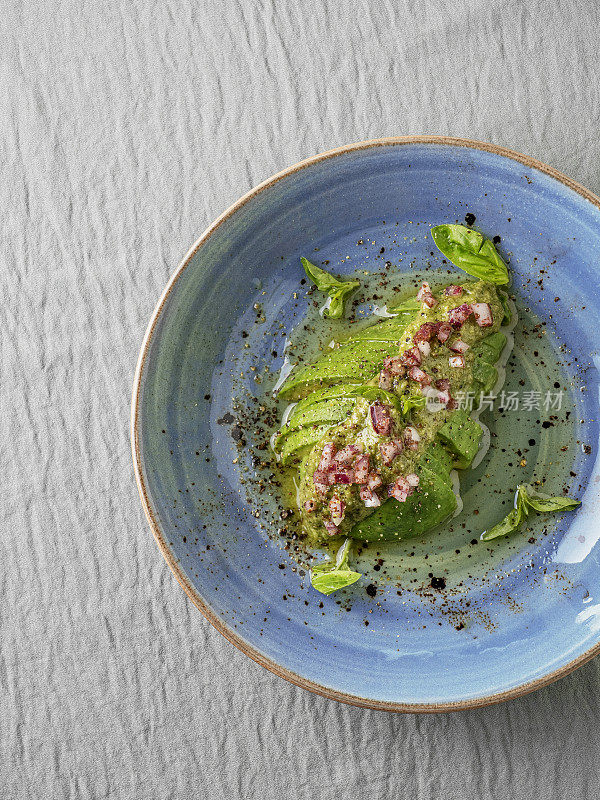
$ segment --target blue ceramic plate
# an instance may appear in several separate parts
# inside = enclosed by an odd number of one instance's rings
[[[140,355],[134,390],[132,431],[135,469],[146,514],[164,557],[193,602],[219,631],[246,654],[275,673],[311,691],[357,705],[399,711],[436,711],[473,707],[518,696],[561,677],[597,654],[600,640],[600,571],[598,567],[598,393],[600,201],[584,188],[537,161],[488,144],[427,136],[380,140],[352,145],[309,159],[275,176],[239,200],[200,237],[168,284],[152,318]],[[432,224],[463,220],[467,212],[474,212],[479,230],[500,236],[523,312],[544,321],[543,344],[560,358],[571,411],[567,419],[542,411],[533,417],[535,452],[520,455],[584,500],[579,512],[540,522],[529,539],[520,532],[496,558],[483,581],[475,565],[465,572],[470,543],[464,541],[456,596],[463,605],[445,618],[430,597],[410,604],[394,585],[380,587],[375,599],[365,592],[364,581],[331,598],[318,595],[283,547],[268,512],[272,499],[264,494],[265,516],[254,516],[246,500],[246,449],[234,440],[255,435],[222,423],[236,406],[238,392],[258,395],[263,388],[251,376],[275,373],[283,363],[281,331],[292,331],[308,308],[298,257],[316,255],[338,273],[381,269],[386,259],[402,270],[414,270],[433,249],[428,231]],[[492,452],[466,493],[472,498],[470,523],[475,505],[503,517],[489,485],[508,502],[514,488]],[[538,447],[544,424],[573,438],[558,452]],[[471,601],[478,614],[459,625]],[[462,527],[456,518],[451,539],[453,548]],[[514,367],[526,376],[529,361],[523,360]],[[453,583],[452,560],[446,560],[448,582]],[[443,550],[444,532],[430,544]],[[414,557],[424,559],[426,540]]]

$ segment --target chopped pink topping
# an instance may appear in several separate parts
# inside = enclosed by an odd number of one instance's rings
[[[390,466],[399,453],[403,450],[403,445],[401,441],[396,439],[391,441],[380,444],[380,453],[382,460],[386,466]]]
[[[354,470],[349,467],[343,467],[336,469],[333,473],[333,483],[341,485],[341,484],[345,484],[345,485],[354,483]]]
[[[365,484],[368,480],[370,468],[370,461],[368,455],[363,455],[358,458],[354,466],[354,479],[356,484]]]
[[[445,290],[445,294],[448,296],[458,296],[462,295],[463,291],[463,287],[456,285],[448,285]]]
[[[408,426],[404,429],[403,434],[404,443],[407,448],[415,450],[418,449],[418,444],[421,438],[417,430],[412,426]]]
[[[425,341],[418,341],[417,346],[422,355],[425,357],[429,356],[431,352],[431,346],[429,342]]]
[[[334,497],[329,502],[329,508],[331,515],[331,520],[335,526],[339,526],[343,520],[345,515],[345,510],[346,504],[340,498]]]
[[[467,320],[473,312],[471,304],[463,304],[451,311],[448,318],[451,325],[455,328],[460,328]]]
[[[397,376],[402,376],[405,372],[405,368],[403,364],[402,360],[400,356],[394,356],[390,357],[386,357],[384,360],[383,365],[384,370],[389,371],[392,375]]]
[[[361,442],[356,444],[349,444],[337,453],[334,460],[335,464],[341,465],[347,464],[351,461],[358,455],[363,452],[363,446]]]
[[[372,472],[368,477],[367,486],[368,484],[369,489],[374,490],[382,485],[382,480],[380,475],[376,472]]]
[[[402,363],[407,366],[417,366],[421,364],[421,355],[420,351],[416,345],[403,353],[400,357]]]
[[[456,339],[456,340],[449,344],[448,346],[450,350],[456,353],[462,354],[466,352],[470,347],[468,344],[460,339]]]
[[[381,501],[379,497],[370,489],[366,486],[362,486],[360,490],[360,496],[366,508],[373,508],[377,507],[381,505]]]
[[[481,327],[488,327],[493,325],[493,316],[489,304],[485,303],[474,303],[471,307],[476,319],[477,324]]]
[[[437,331],[437,337],[440,343],[444,343],[450,337],[453,332],[452,325],[448,322],[443,322],[438,325]]]
[[[419,476],[413,473],[406,475],[406,481],[411,487],[415,488],[419,485],[420,481],[420,480]]]
[[[431,380],[429,376],[423,370],[416,366],[409,368],[408,375],[412,381],[413,380],[421,384],[421,386],[430,384]]]
[[[446,408],[448,411],[457,409],[459,405],[457,400],[453,398],[450,398],[449,402],[447,403]]]
[[[316,508],[317,504],[315,500],[313,499],[309,499],[304,502],[304,507],[307,512],[313,512]]]
[[[335,536],[339,534],[339,527],[335,525],[332,521],[324,520],[324,525],[326,529],[329,536]]]
[[[437,400],[442,404],[446,406],[451,402],[450,387],[450,383],[448,379],[440,379],[435,382],[436,389],[438,389],[437,396]]]
[[[322,472],[326,472],[331,464],[336,451],[335,445],[331,442],[327,442],[324,446],[322,452],[321,458],[318,466],[316,471]]]
[[[392,385],[393,376],[388,370],[384,369],[379,373],[378,384],[379,388],[386,390],[390,389]]]
[[[403,476],[399,476],[395,482],[388,487],[388,492],[389,496],[393,497],[400,502],[405,502],[412,493],[414,489]]]
[[[451,400],[450,392],[446,391],[438,391],[436,396],[439,403],[447,407]]]
[[[431,287],[427,282],[423,282],[416,296],[416,300],[422,301],[426,295],[431,295]]]
[[[437,323],[424,323],[416,333],[413,337],[413,341],[416,343],[420,341],[424,341],[429,342],[436,330],[438,325]]]
[[[454,368],[463,368],[465,365],[465,361],[463,355],[457,355],[449,358],[449,365]]]
[[[432,308],[437,305],[437,301],[432,294],[430,286],[427,282],[423,282],[416,296],[417,300],[423,302],[427,307]]]
[[[318,494],[322,496],[326,495],[330,481],[330,476],[326,473],[316,470],[313,475],[313,482],[316,490]]]
[[[392,427],[392,420],[388,406],[379,403],[375,403],[370,406],[370,416],[373,429],[377,434],[386,436],[390,434]]]

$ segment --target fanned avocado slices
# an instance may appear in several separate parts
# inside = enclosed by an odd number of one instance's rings
[[[304,531],[315,544],[346,538],[335,562],[324,562],[313,569],[312,585],[325,595],[356,582],[361,576],[349,567],[350,541],[385,542],[421,535],[440,525],[459,507],[451,470],[469,468],[479,450],[483,429],[468,411],[497,386],[499,380],[498,363],[507,345],[507,336],[499,329],[510,322],[512,313],[505,287],[509,282],[508,268],[491,241],[472,229],[452,224],[433,227],[433,240],[450,261],[477,279],[433,290],[424,282],[417,295],[388,306],[394,316],[342,336],[313,363],[296,366],[280,391],[281,397],[295,404],[273,442],[283,466],[293,464],[297,471],[298,505]],[[356,288],[306,261],[307,272],[320,290],[339,295],[335,317],[342,317],[345,297]],[[574,507],[578,501],[530,496],[528,508],[544,511]],[[515,529],[527,506],[523,499],[519,508],[484,536],[491,539]],[[462,407],[459,397],[473,398]]]

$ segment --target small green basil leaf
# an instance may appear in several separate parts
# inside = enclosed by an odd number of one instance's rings
[[[311,585],[318,591],[326,595],[328,595],[339,589],[353,584],[361,577],[360,573],[353,571],[348,568],[348,561],[352,540],[347,538],[337,557],[335,566],[330,561],[315,565],[311,569]]]
[[[400,397],[402,412],[405,416],[413,409],[421,409],[425,407],[426,403],[426,397],[423,395],[404,395]]]
[[[525,491],[525,501],[528,506],[539,512],[549,512],[566,510],[570,510],[580,505],[580,501],[567,497],[562,496],[556,497],[552,497],[544,496],[529,488]]]
[[[360,283],[356,280],[341,281],[329,273],[302,257],[301,262],[306,273],[309,278],[315,285],[317,289],[328,294],[330,298],[330,303],[325,313],[331,318],[338,319],[343,316],[346,298],[359,287]]]
[[[517,509],[513,509],[501,522],[483,533],[480,538],[484,541],[488,541],[513,532],[519,527],[524,518],[523,514]]]
[[[387,391],[374,386],[359,386],[350,389],[347,395],[349,397],[360,397],[372,402],[380,401],[394,407],[399,413],[404,414],[404,399],[392,392]],[[423,401],[426,399],[423,396]]]
[[[508,301],[508,297],[506,293],[500,290],[497,292],[503,309],[504,314],[501,323],[502,326],[509,325],[512,319],[512,313]]]
[[[334,570],[327,573],[312,574],[311,579],[312,586],[318,591],[323,594],[328,595],[340,589],[353,584],[361,577],[360,573],[349,570]]]
[[[462,225],[450,224],[443,224],[432,228],[431,233],[437,247],[451,262],[468,274],[498,285],[507,284],[509,279],[507,266],[498,253],[493,243],[478,232]]]
[[[356,290],[359,285],[359,281],[348,281],[341,287],[334,290],[329,290],[330,304],[326,310],[327,316],[333,319],[338,319],[342,317],[344,313],[346,298]]]
[[[481,539],[487,541],[511,533],[516,530],[528,515],[530,509],[540,512],[546,512],[570,510],[580,505],[580,501],[565,497],[544,497],[531,488],[524,485],[519,485],[516,492],[515,507],[500,523],[482,534]]]

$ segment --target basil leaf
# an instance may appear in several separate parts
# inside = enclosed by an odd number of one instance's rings
[[[361,573],[353,571],[348,568],[348,560],[350,549],[352,544],[352,540],[348,538],[338,554],[335,565],[332,566],[330,561],[318,564],[311,568],[311,585],[318,591],[326,595],[328,595],[339,589],[353,584],[361,577]]]
[[[311,578],[311,584],[316,590],[323,594],[328,595],[340,589],[353,584],[361,577],[360,573],[349,570],[336,570],[328,573],[313,575]]]
[[[317,289],[328,294],[330,298],[330,302],[329,306],[325,311],[326,315],[334,319],[340,319],[343,315],[346,298],[360,286],[359,281],[353,280],[341,281],[329,273],[302,257],[301,262],[308,277],[315,285]]]
[[[498,285],[508,284],[509,279],[507,266],[498,253],[493,243],[478,232],[462,225],[444,224],[432,228],[431,233],[437,247],[451,262],[468,274]]]
[[[511,533],[516,530],[528,515],[531,509],[540,512],[547,512],[567,510],[571,510],[580,505],[580,501],[567,497],[548,497],[540,494],[531,488],[524,485],[519,485],[516,492],[515,507],[500,523],[482,534],[481,539],[487,541]]]
[[[560,496],[558,497],[550,497],[544,496],[530,490],[525,497],[525,501],[528,506],[539,512],[549,512],[566,510],[570,510],[580,505],[580,501],[567,497]]]
[[[501,303],[504,312],[501,324],[503,326],[510,324],[512,317],[512,313],[508,301],[508,297],[506,293],[502,291],[498,291],[497,293]]]
[[[338,319],[342,317],[344,312],[346,298],[356,290],[360,284],[358,281],[348,281],[345,286],[329,292],[331,300],[329,306],[326,310],[327,316],[333,319]]]
[[[372,402],[379,401],[385,403],[394,407],[399,413],[404,414],[404,406],[403,399],[394,393],[372,386],[360,386],[350,389],[347,395],[349,397],[360,397]]]
[[[418,409],[424,408],[426,404],[426,397],[423,395],[402,395],[400,398],[402,409],[402,413],[406,416],[413,408]]]
[[[513,509],[502,521],[482,534],[481,539],[486,542],[513,532],[519,527],[524,518],[524,514],[517,509]]]

